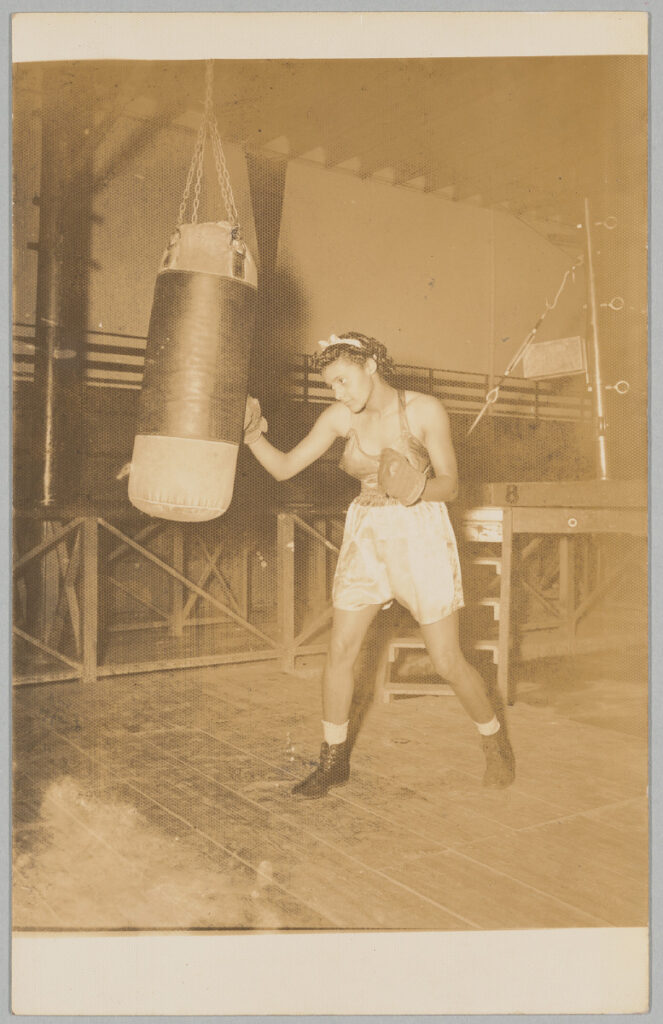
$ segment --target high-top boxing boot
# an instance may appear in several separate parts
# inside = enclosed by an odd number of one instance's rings
[[[322,743],[319,764],[312,774],[294,786],[292,790],[293,794],[312,799],[324,797],[332,786],[345,786],[349,777],[349,751],[347,741],[339,744]]]
[[[492,788],[505,788],[512,784],[515,778],[515,756],[503,724],[496,733],[488,736],[481,736],[481,743],[486,761],[486,767],[483,779],[483,785]]]

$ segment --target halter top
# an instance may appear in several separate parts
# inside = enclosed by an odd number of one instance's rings
[[[357,500],[361,504],[373,504],[378,505],[399,504],[398,500],[388,497],[378,485],[378,469],[381,455],[366,452],[361,446],[356,428],[351,426],[339,465],[342,470],[361,482],[361,490]],[[407,418],[405,396],[404,391],[398,390],[398,396],[400,432],[397,439],[389,446],[404,455],[415,469],[431,476],[432,468],[427,450],[423,444],[410,430]],[[353,423],[356,414],[351,414]]]

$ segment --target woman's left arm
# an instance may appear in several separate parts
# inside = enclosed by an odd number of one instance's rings
[[[427,501],[449,501],[454,499],[458,492],[458,483],[457,464],[451,437],[449,416],[441,402],[432,396],[421,395],[412,404],[411,424],[419,427],[423,441],[428,452],[435,475],[426,482],[421,499]]]

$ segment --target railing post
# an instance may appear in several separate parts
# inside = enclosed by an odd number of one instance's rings
[[[181,637],[184,631],[184,614],[185,592],[184,586],[179,580],[171,578],[171,606],[169,626],[170,636]],[[172,523],[172,558],[173,566],[181,575],[185,575],[184,529],[183,523]]]
[[[327,602],[327,549],[324,544],[312,537],[312,543],[310,552],[308,582],[309,590],[307,603],[314,613],[318,614],[325,606]],[[327,533],[327,520],[323,518],[315,518],[312,527],[326,539]]]
[[[82,683],[87,684],[95,684],[97,677],[98,638],[98,530],[97,517],[90,515],[86,515],[81,525],[82,537],[82,618],[83,622],[82,639]]]
[[[295,526],[292,514],[280,512],[277,520],[278,612],[279,637],[282,650],[282,669],[286,672],[293,672],[295,662],[295,621],[294,610],[295,606],[294,587],[295,582],[294,569],[294,536]]]
[[[539,385],[539,380],[535,380],[534,385],[535,385],[534,400],[534,413],[535,423],[538,424],[539,420],[539,400],[540,396]]]

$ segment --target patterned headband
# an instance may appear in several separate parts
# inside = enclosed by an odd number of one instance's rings
[[[317,342],[322,350],[334,345],[345,345],[363,350],[363,346],[361,342],[354,338],[340,338],[334,334],[331,334],[328,340],[321,340]]]

